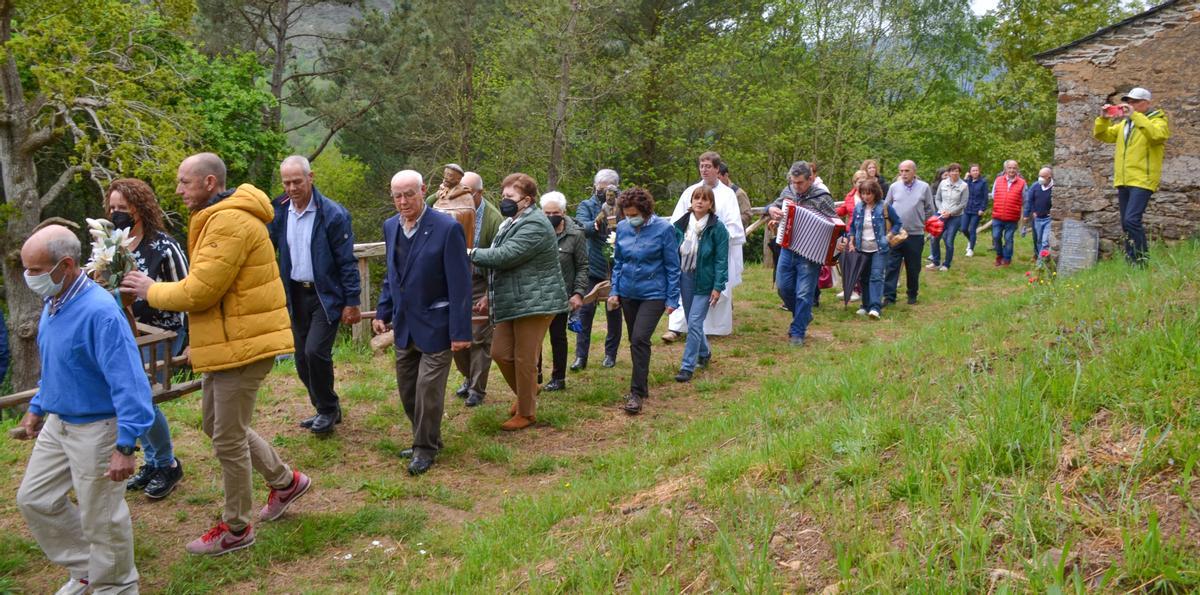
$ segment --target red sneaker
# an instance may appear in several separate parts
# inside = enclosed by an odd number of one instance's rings
[[[267,503],[260,512],[259,520],[263,522],[276,520],[281,517],[292,503],[307,492],[311,484],[309,477],[297,471],[293,471],[292,485],[284,489],[272,489],[269,495]]]
[[[216,556],[248,547],[254,543],[255,539],[253,527],[248,525],[241,536],[235,535],[226,523],[220,522],[219,524],[197,539],[187,544],[186,549],[191,554]]]

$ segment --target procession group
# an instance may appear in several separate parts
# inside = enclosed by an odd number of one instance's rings
[[[185,546],[191,554],[220,555],[254,544],[254,523],[277,520],[313,486],[310,477],[285,463],[272,445],[251,428],[256,394],[277,356],[291,353],[314,412],[298,425],[319,436],[331,433],[342,420],[341,401],[335,389],[332,350],[339,327],[361,320],[360,286],[350,212],[317,189],[309,160],[293,155],[279,165],[284,194],[273,201],[250,183],[228,189],[224,162],[214,153],[187,157],[178,167],[176,191],[191,213],[185,251],[166,231],[163,212],[152,189],[139,179],[116,179],[105,191],[104,210],[114,229],[126,229],[137,268],[123,277],[118,291],[132,298],[135,319],[178,335],[171,347],[141,354],[114,291],[91,279],[81,264],[81,243],[73,231],[51,224],[31,234],[20,251],[28,287],[44,299],[38,335],[42,379],[20,428],[35,441],[16,502],[44,554],[71,574],[58,593],[127,593],[139,588],[126,490],[157,500],[168,496],[184,477],[183,465],[173,452],[169,422],[154,403],[143,359],[183,355],[202,378],[202,425],[223,471],[224,508],[220,523]],[[648,373],[654,329],[668,315],[667,342],[684,341],[676,382],[689,382],[714,356],[706,336],[732,334],[734,290],[742,282],[742,249],[753,218],[749,196],[730,180],[728,166],[711,150],[696,158],[699,180],[684,189],[666,218],[647,189],[621,188],[618,172],[604,168],[595,174],[592,194],[568,217],[568,201],[559,191],[540,194],[532,176],[514,172],[499,183],[499,201],[486,199],[484,178],[453,163],[445,166],[440,186],[432,193],[416,170],[399,171],[389,183],[396,214],[383,222],[386,273],[372,323],[375,334],[392,333],[397,390],[412,428],[408,473],[426,473],[442,447],[441,428],[450,366],[455,365],[464,379],[455,392],[470,407],[485,402],[493,361],[514,396],[503,430],[516,431],[535,425],[538,393],[566,389],[566,372],[587,368],[595,311],[606,312],[603,367],[614,367],[623,331],[631,352],[629,389],[620,406],[629,414],[639,414],[649,396]],[[980,219],[990,209],[996,266],[1010,265],[1017,224],[1031,221],[1038,257],[1047,251],[1054,172],[1043,167],[1036,182],[1027,184],[1014,160],[990,183],[977,166],[950,165],[926,182],[913,161],[903,161],[889,184],[874,160],[864,161],[844,199],[836,202],[810,162],[801,160],[787,168],[787,184],[763,214],[775,239],[806,233],[793,214],[816,215],[838,227],[831,244],[840,261],[859,258],[862,273],[844,284],[862,315],[876,320],[897,299],[900,269],[905,269],[907,302],[917,304],[921,270],[952,271],[957,234],[967,236],[966,256],[973,256]],[[1130,261],[1145,262],[1141,210],[1157,185],[1167,121],[1160,110],[1149,111],[1149,92],[1134,88],[1120,110],[1096,119],[1096,138],[1117,144],[1116,180]],[[787,343],[802,348],[829,260],[794,251],[790,241],[774,243],[778,295],[792,315]],[[271,492],[256,516],[252,507],[252,472],[262,475]],[[543,383],[542,344],[550,334],[550,381]],[[576,333],[574,359],[568,368],[568,330]],[[138,442],[145,455],[140,469],[134,458]],[[931,262],[921,262],[928,234]]]

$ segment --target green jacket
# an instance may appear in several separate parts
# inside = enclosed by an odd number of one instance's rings
[[[490,248],[476,248],[471,255],[472,262],[479,267],[490,269],[489,302],[493,322],[500,322],[528,316],[559,313],[568,311],[567,299],[557,256],[557,242],[555,232],[544,214],[538,208],[528,207],[522,216],[501,229],[496,235]]]
[[[582,228],[571,217],[564,217],[564,231],[557,235],[558,253],[558,259],[567,296],[578,294],[582,297],[591,290],[588,277],[588,244]]]
[[[1129,118],[1113,122],[1102,116],[1095,118],[1093,137],[1103,142],[1115,144],[1114,159],[1114,186],[1132,186],[1154,191],[1158,189],[1161,179],[1164,145],[1170,134],[1167,117],[1163,111],[1157,109],[1145,114],[1133,112]],[[1127,121],[1132,121],[1132,127],[1128,136],[1123,132]]]
[[[498,231],[500,224],[504,218],[499,211],[491,202],[484,198],[482,201],[484,208],[483,218],[477,247],[490,247]],[[479,221],[475,223],[479,226]]]
[[[704,295],[714,290],[721,292],[726,288],[728,277],[728,248],[729,236],[724,224],[718,218],[715,213],[711,213],[708,221],[700,236],[700,243],[694,272],[693,295]],[[689,211],[674,222],[677,243],[681,244],[685,236],[691,213]]]

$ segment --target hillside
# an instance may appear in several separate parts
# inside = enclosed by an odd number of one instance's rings
[[[335,356],[347,417],[332,439],[315,439],[293,425],[309,408],[291,368],[279,365],[261,392],[256,426],[296,466],[312,475],[316,488],[280,522],[261,526],[254,548],[212,560],[185,556],[182,545],[212,525],[220,510],[219,472],[199,429],[198,402],[193,398],[165,406],[188,475],[177,493],[157,504],[130,495],[145,592],[396,592],[605,591],[1044,592],[1055,588],[1109,593],[1138,589],[1185,593],[1200,585],[1195,472],[1200,423],[1194,404],[1200,331],[1200,243],[1155,250],[1154,265],[1142,272],[1115,261],[1051,285],[1028,284],[1021,268],[995,270],[988,255],[957,259],[952,273],[924,273],[920,305],[890,308],[879,323],[856,316],[826,292],[805,349],[787,348],[785,323],[766,270],[752,265],[737,293],[736,336],[714,341],[714,365],[687,386],[672,382],[682,347],[655,343],[646,413],[633,419],[616,409],[630,370],[626,345],[614,370],[595,367],[568,377],[568,391],[541,399],[537,428],[509,436],[496,431],[511,397],[496,374],[486,406],[470,411],[449,395],[444,452],[428,476],[409,478],[395,455],[408,438],[388,359],[342,343]],[[9,498],[0,507],[0,591],[47,592],[64,576],[43,559]],[[15,494],[30,445],[3,440],[0,457],[10,472],[0,479],[0,493]],[[1018,262],[1028,263],[1028,241],[1019,241]]]

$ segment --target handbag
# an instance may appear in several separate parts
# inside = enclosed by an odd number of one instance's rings
[[[902,226],[898,233],[887,232],[886,239],[890,247],[895,247],[904,242],[908,237],[908,233]],[[885,225],[887,229],[891,229],[892,224],[887,214],[887,210],[886,207],[884,211]]]
[[[828,289],[833,287],[833,281],[831,268],[828,266],[822,266],[819,273],[818,282],[818,289]]]

